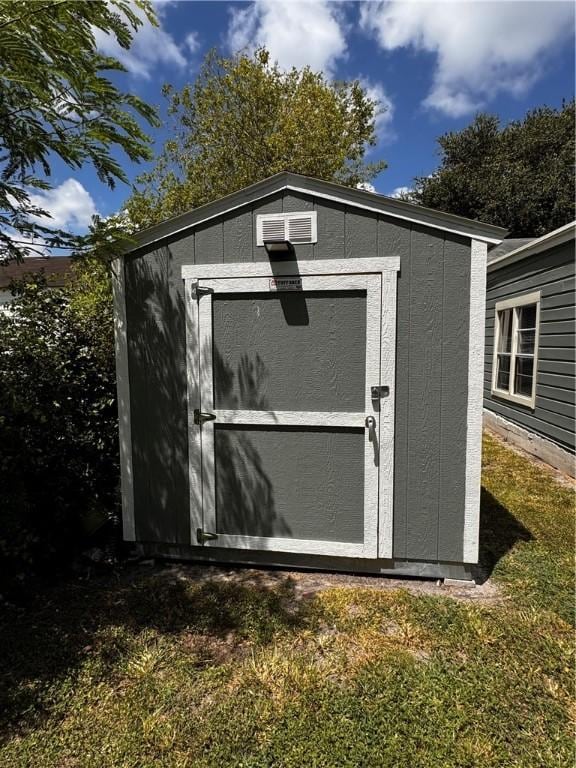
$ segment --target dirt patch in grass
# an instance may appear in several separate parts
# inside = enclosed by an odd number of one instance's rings
[[[273,589],[285,584],[290,598],[298,602],[309,598],[326,589],[349,587],[382,591],[394,591],[401,589],[416,595],[429,595],[485,604],[494,604],[502,600],[501,590],[497,584],[487,579],[481,583],[472,581],[468,584],[446,585],[441,580],[408,578],[314,571],[265,568],[236,567],[212,565],[200,565],[181,563],[170,565],[160,563],[155,568],[156,572],[165,575],[167,579],[175,578],[190,583],[204,583],[208,582],[241,585],[251,587],[258,585]],[[284,605],[287,612],[291,610],[290,605]]]

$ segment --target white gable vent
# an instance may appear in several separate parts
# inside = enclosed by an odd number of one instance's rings
[[[257,245],[262,246],[266,242],[288,241],[297,244],[317,242],[317,212],[293,212],[295,213],[272,214],[257,215]]]

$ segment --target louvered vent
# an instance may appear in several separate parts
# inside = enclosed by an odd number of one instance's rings
[[[285,234],[285,220],[282,218],[276,217],[274,218],[263,218],[262,223],[262,238],[264,242],[277,241],[283,241],[286,239]]]
[[[312,225],[311,218],[308,214],[307,216],[302,216],[291,218],[287,220],[288,230],[288,241],[295,243],[310,243],[312,238]]]
[[[257,245],[261,246],[268,242],[288,241],[297,244],[317,242],[317,212],[295,212],[282,214],[265,214],[257,216]]]

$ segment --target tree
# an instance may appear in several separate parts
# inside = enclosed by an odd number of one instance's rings
[[[417,177],[412,200],[426,206],[481,220],[507,228],[511,237],[540,236],[573,220],[575,216],[574,141],[575,101],[571,101],[558,109],[542,107],[529,112],[522,121],[514,121],[501,129],[498,116],[479,113],[470,126],[459,132],[451,132],[439,137],[441,166],[429,177]]]
[[[0,484],[2,491],[0,510],[0,586],[6,578],[56,564],[65,565],[85,545],[87,533],[114,517],[117,507],[119,463],[111,282],[107,264],[94,256],[75,260],[70,279],[64,288],[49,287],[42,275],[32,275],[11,287],[15,296],[10,313],[0,313],[0,355],[5,364],[0,365]]]
[[[353,186],[370,180],[386,166],[384,162],[364,163],[365,150],[376,143],[374,121],[379,108],[377,102],[369,98],[359,83],[328,83],[322,74],[312,72],[309,67],[284,72],[270,62],[268,51],[261,47],[253,56],[241,53],[231,58],[223,58],[213,51],[208,54],[197,80],[178,92],[168,86],[163,90],[169,101],[169,112],[175,123],[171,139],[167,142],[152,171],[141,176],[136,190],[127,205],[130,217],[137,226],[147,225],[209,202],[280,171],[287,170]]]
[[[151,158],[148,138],[140,125],[139,118],[151,125],[157,125],[155,110],[134,95],[119,91],[103,73],[126,71],[118,60],[101,55],[97,50],[94,34],[95,28],[112,36],[127,50],[135,32],[145,19],[154,24],[156,20],[149,0],[98,0],[79,2],[74,0],[14,1],[1,0],[0,5],[0,85],[2,96],[0,100],[0,256],[18,258],[35,250],[30,241],[38,235],[48,247],[73,247],[78,241],[70,233],[50,227],[48,221],[39,223],[35,217],[50,216],[31,200],[32,191],[48,189],[52,163],[56,157],[74,169],[89,163],[95,168],[98,178],[111,187],[127,178],[115,154],[119,149],[133,162]]]

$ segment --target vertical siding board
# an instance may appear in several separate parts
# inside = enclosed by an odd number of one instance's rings
[[[283,193],[280,192],[270,196],[263,201],[254,205],[252,212],[253,222],[253,235],[252,239],[253,257],[253,261],[268,261],[269,259],[266,249],[262,246],[256,246],[256,228],[257,216],[261,214],[276,213],[282,213],[283,199]]]
[[[238,211],[234,211],[223,217],[223,260],[230,263],[245,262],[253,261],[253,216],[251,207],[247,207]]]
[[[411,252],[411,236],[409,227],[404,228],[401,237],[398,231],[385,227],[385,235],[379,237],[379,246],[388,256],[388,249],[397,248],[401,259],[397,285],[396,375],[394,487],[394,511],[393,532],[394,544],[393,553],[396,558],[404,560],[407,556],[407,531],[408,453],[409,384],[410,376],[410,318],[411,296],[410,276]]]
[[[195,231],[195,252],[197,263],[220,263],[224,261],[223,223],[221,218],[202,226],[197,227]]]
[[[134,497],[138,540],[186,544],[189,540],[185,389],[185,371],[183,358],[184,308],[179,296],[182,280],[177,281],[168,248],[165,247],[127,261],[128,317],[128,341],[131,395],[131,419],[133,443]]]
[[[467,395],[468,347],[470,303],[470,242],[461,242],[446,238],[444,249],[443,310],[441,359],[442,365],[441,427],[439,448],[440,456],[439,512],[438,533],[438,556],[439,560],[462,561],[463,545],[466,468]]]
[[[439,479],[439,440],[441,420],[441,382],[443,260],[444,238],[415,225],[412,230],[411,255],[410,340],[408,435],[408,450],[407,541],[406,556],[412,559],[437,559]]]
[[[411,228],[409,224],[405,223],[401,223],[388,217],[380,216],[378,219],[378,254],[380,257],[397,256],[403,257],[410,251],[410,238]]]
[[[168,244],[168,248],[172,257],[175,269],[177,265],[181,266],[195,263],[195,257],[194,253],[195,245],[195,240],[194,231],[184,237],[176,238]]]
[[[317,213],[317,231],[318,239],[315,250],[315,259],[341,259],[346,257],[345,242],[345,206],[339,204],[317,199],[315,206]]]
[[[378,217],[374,214],[362,212],[357,209],[347,207],[345,211],[345,258],[375,257],[378,255]]]

